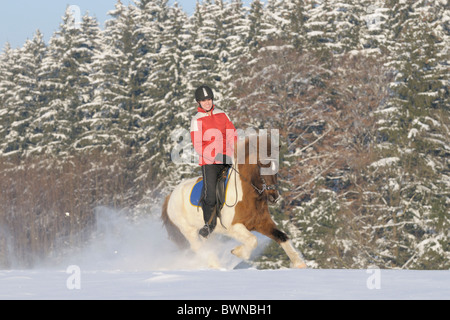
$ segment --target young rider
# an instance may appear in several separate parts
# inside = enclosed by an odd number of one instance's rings
[[[196,90],[195,94],[195,98],[198,104],[197,114],[193,118],[191,122],[191,137],[194,148],[200,157],[199,162],[202,169],[203,180],[202,201],[203,217],[206,225],[199,232],[200,235],[206,238],[212,233],[216,225],[216,214],[213,215],[216,203],[216,184],[219,174],[228,166],[232,164],[232,157],[234,153],[234,145],[237,139],[235,127],[226,113],[218,108],[214,104],[214,93],[210,87],[203,85]]]

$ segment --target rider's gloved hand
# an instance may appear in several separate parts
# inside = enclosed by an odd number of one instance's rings
[[[218,153],[215,158],[215,162],[217,162],[221,164],[226,164],[231,166],[232,164],[232,158],[227,155],[223,155],[222,153]]]

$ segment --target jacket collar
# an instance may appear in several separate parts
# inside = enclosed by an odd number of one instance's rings
[[[199,107],[197,108],[198,112],[205,113],[207,112],[203,109],[204,108]],[[209,112],[213,112],[215,108],[215,105],[213,105],[211,111]]]

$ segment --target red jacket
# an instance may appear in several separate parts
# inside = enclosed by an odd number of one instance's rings
[[[190,132],[195,151],[200,155],[199,163],[201,167],[206,164],[223,163],[221,162],[216,162],[215,159],[216,155],[220,153],[232,157],[234,153],[234,146],[237,140],[236,129],[225,112],[213,106],[210,116],[202,108],[198,107],[198,113],[193,118],[191,122],[191,127]]]

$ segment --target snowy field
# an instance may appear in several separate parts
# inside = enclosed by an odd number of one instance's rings
[[[185,300],[263,300],[340,299],[450,299],[450,271],[407,271],[385,270],[379,271],[379,279],[375,280],[376,272],[370,273],[365,270],[277,270],[265,271],[248,269],[220,271],[213,270],[157,271],[81,271],[77,280],[77,273],[68,274],[66,270],[0,271],[0,299],[114,299]]]
[[[169,240],[158,219],[150,218],[132,223],[117,213],[106,209],[98,212],[97,223],[98,229],[94,240],[91,245],[77,252],[73,252],[57,263],[47,263],[33,270],[0,270],[0,299],[56,299],[60,300],[83,299],[114,299],[185,300],[284,300],[319,299],[450,299],[450,271],[366,270],[320,270],[316,269],[300,270],[283,269],[279,270],[267,270],[245,269],[235,269],[243,265],[239,259],[230,254],[230,250],[237,244],[233,241],[213,236],[208,242],[204,251],[212,250],[217,253],[223,266],[222,270],[209,270],[204,257],[194,255],[190,252],[180,252]],[[260,254],[269,241],[258,234],[259,244],[255,255]]]

